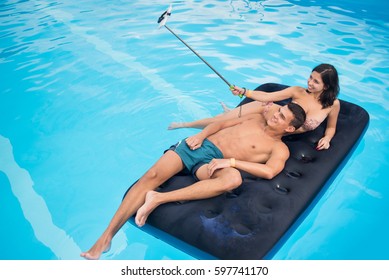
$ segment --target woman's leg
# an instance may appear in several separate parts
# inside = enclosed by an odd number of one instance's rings
[[[180,122],[182,123],[175,122],[171,123],[168,128],[169,130],[180,128],[197,128],[201,129],[213,122],[231,119],[236,118],[250,114],[256,113],[260,113],[263,109],[262,103],[257,101],[252,101],[254,102],[247,103],[243,105],[233,109],[227,112],[223,113],[211,118],[207,118],[198,120],[191,122]]]

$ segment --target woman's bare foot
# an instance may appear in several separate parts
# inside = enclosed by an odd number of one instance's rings
[[[227,107],[227,106],[224,102],[220,102],[221,105],[223,109],[224,113],[226,113],[230,111],[231,111],[231,109]]]
[[[138,226],[141,227],[145,224],[147,219],[150,214],[156,207],[160,205],[157,200],[157,195],[158,197],[159,193],[154,191],[148,191],[145,198],[145,203],[139,208],[136,214],[135,221]]]
[[[185,123],[181,122],[173,122],[168,126],[168,130],[172,130],[180,128],[184,128],[185,127]]]
[[[79,255],[82,257],[89,260],[95,260],[100,258],[101,254],[106,252],[110,250],[111,245],[111,241],[109,241],[105,238],[103,238],[103,236],[98,239],[98,240],[92,247],[92,248],[85,252],[83,252]]]

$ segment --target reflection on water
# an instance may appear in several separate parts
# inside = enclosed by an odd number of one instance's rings
[[[25,217],[30,223],[38,240],[50,248],[59,259],[76,259],[80,251],[80,249],[71,237],[62,229],[58,227],[53,223],[51,214],[44,200],[41,196],[37,194],[33,188],[34,184],[27,170],[20,168],[14,159],[12,147],[8,139],[0,136],[0,150],[1,154],[0,159],[0,169],[9,179],[12,191],[19,201],[20,205]]]

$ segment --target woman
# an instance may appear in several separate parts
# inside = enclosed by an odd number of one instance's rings
[[[307,83],[307,88],[296,86],[289,87],[283,90],[272,92],[255,91],[249,90],[235,86],[231,91],[235,95],[243,95],[256,101],[243,105],[225,113],[212,118],[208,118],[192,122],[176,123],[172,123],[168,129],[185,128],[202,128],[211,122],[239,117],[243,115],[256,113],[271,114],[281,107],[271,101],[279,101],[290,98],[304,108],[307,116],[306,121],[302,127],[294,133],[301,133],[315,129],[327,118],[327,126],[323,137],[318,141],[317,150],[329,149],[330,143],[336,131],[336,125],[340,107],[340,103],[337,97],[339,90],[339,80],[337,70],[331,64],[320,64],[313,69]]]

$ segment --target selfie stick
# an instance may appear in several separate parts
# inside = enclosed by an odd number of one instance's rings
[[[217,71],[204,59],[193,49],[184,41],[167,26],[166,23],[168,18],[171,14],[172,8],[171,4],[168,9],[160,16],[158,20],[159,26],[160,29],[163,26],[167,29],[177,38],[186,46],[198,57],[210,68],[212,69],[214,73],[215,73],[228,85],[230,89],[233,89],[234,87],[235,86],[231,84]]]

